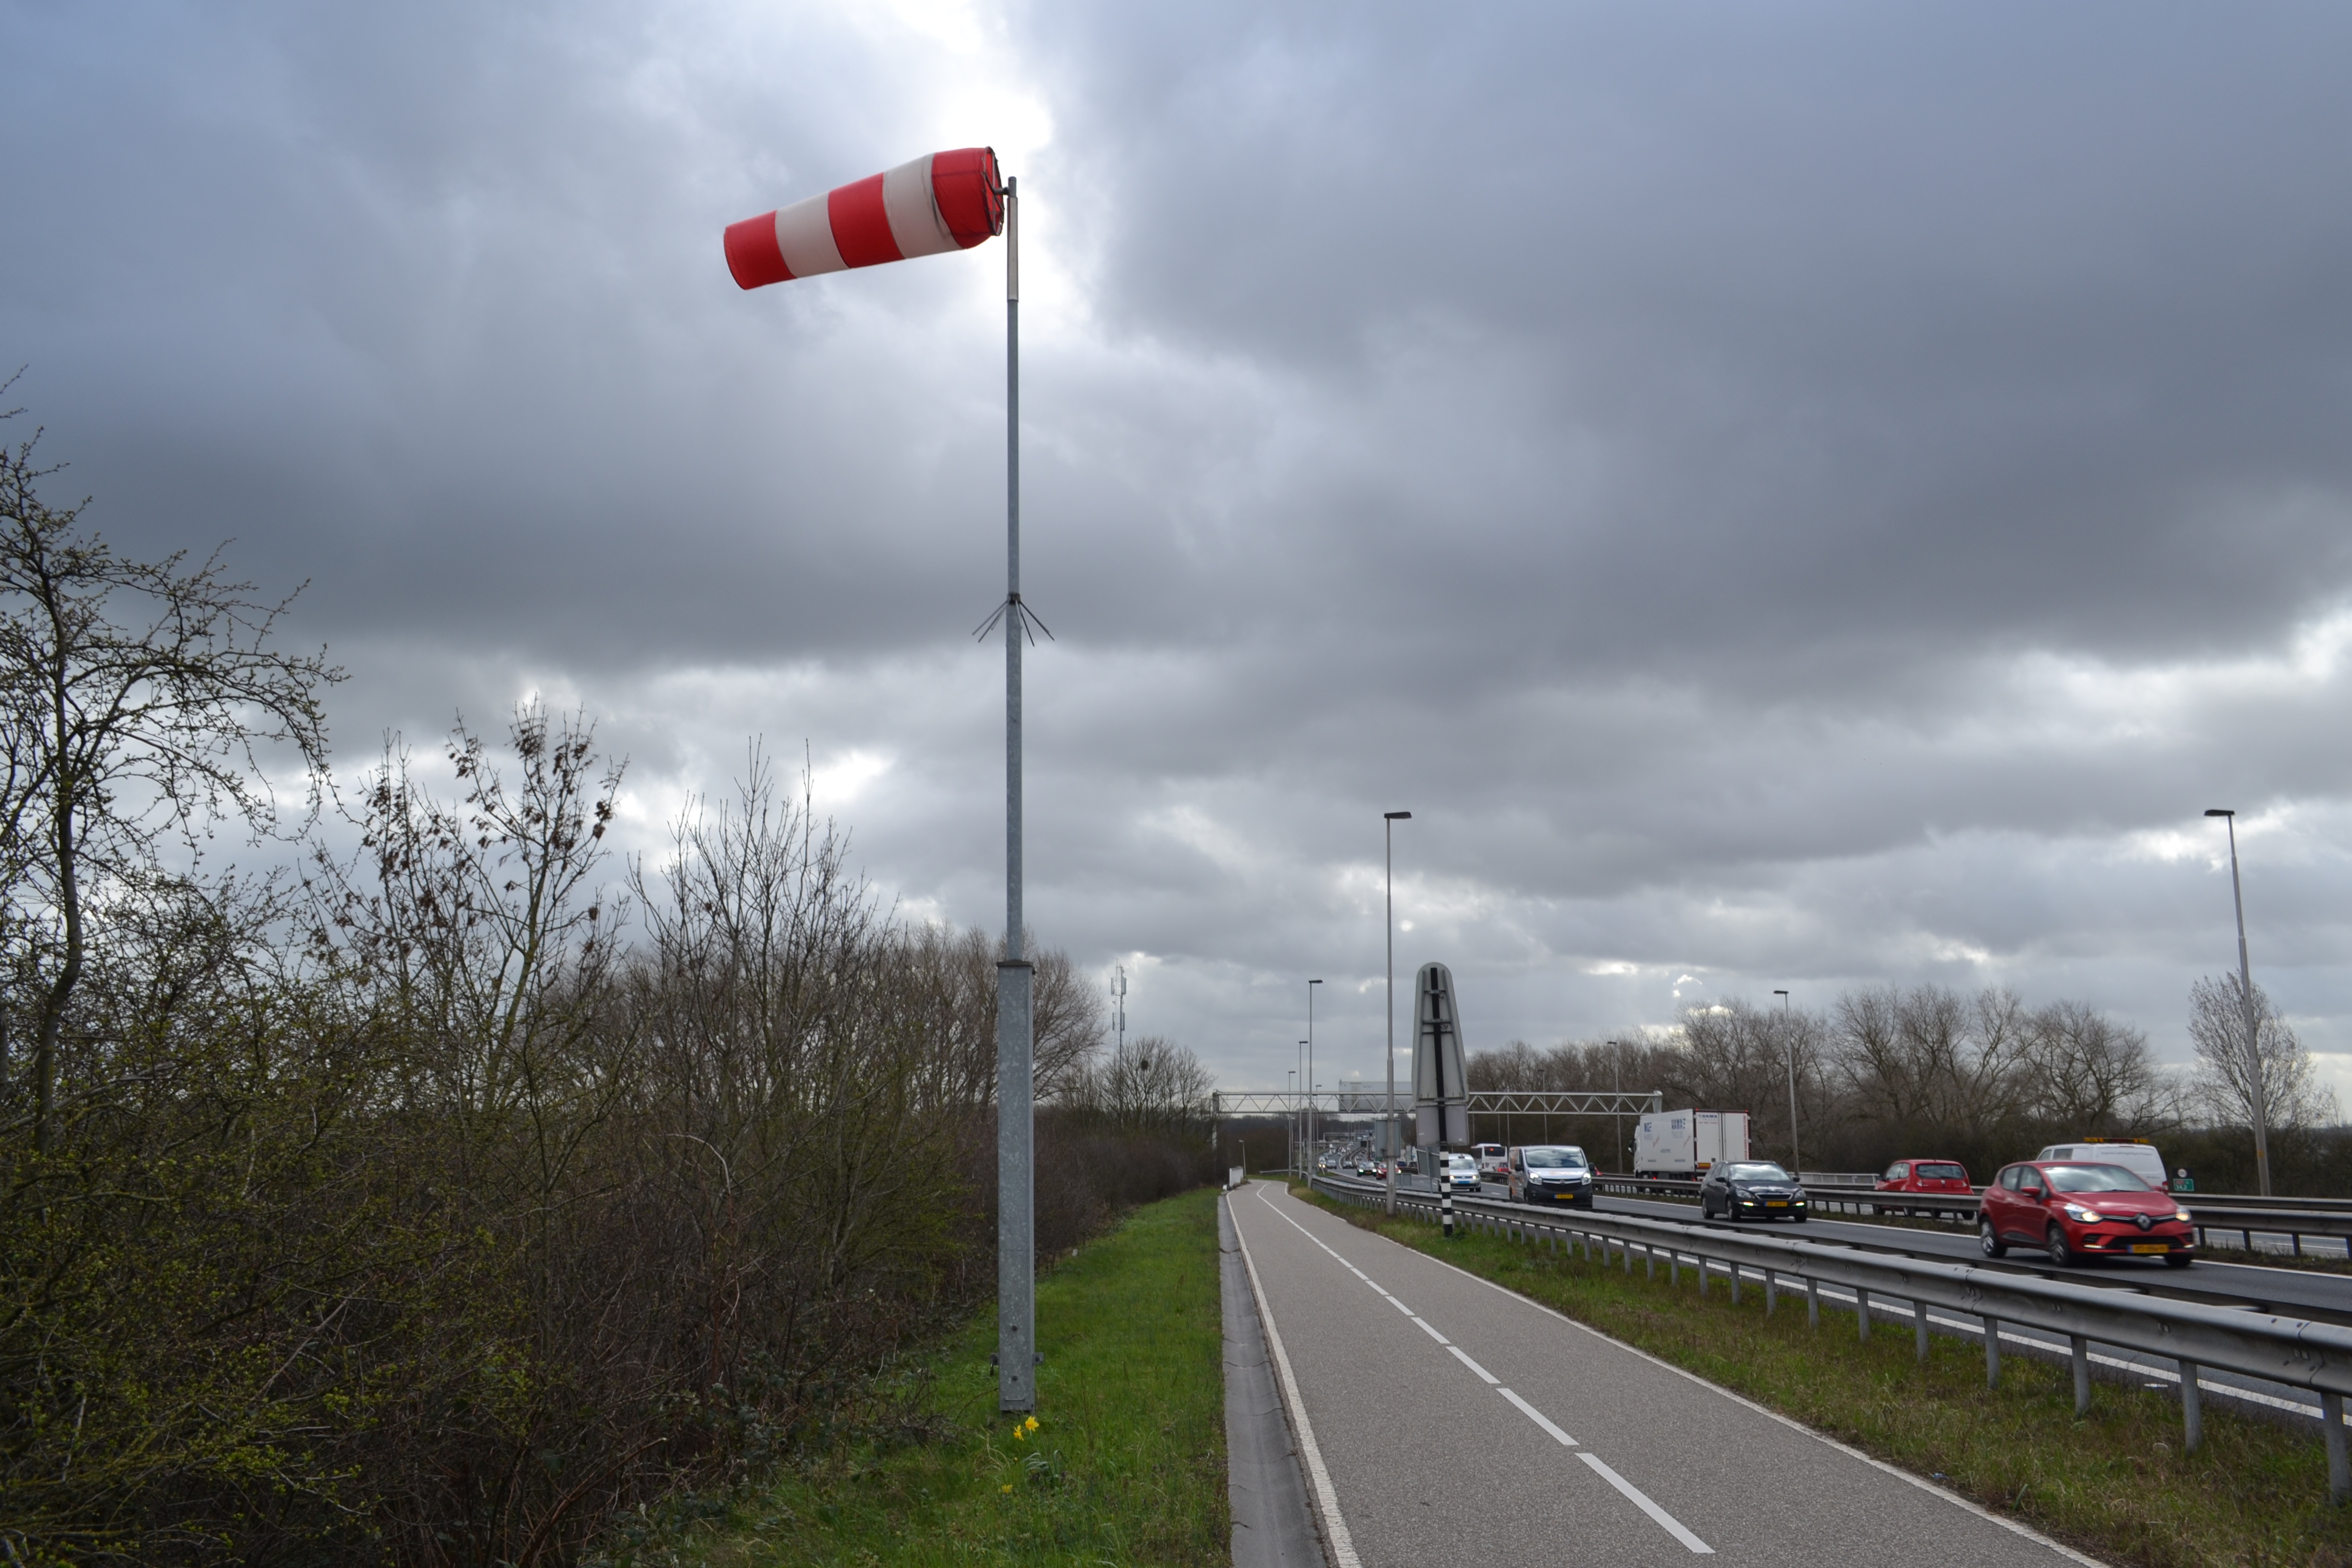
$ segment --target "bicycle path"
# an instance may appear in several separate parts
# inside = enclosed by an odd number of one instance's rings
[[[1769,1568],[1874,1568],[1915,1562],[1964,1568],[2044,1568],[2096,1562],[1508,1292],[1258,1183],[1227,1197],[1332,1568],[1426,1568],[1431,1562],[1545,1562],[1597,1549],[1612,1568],[1685,1563],[1700,1555]]]

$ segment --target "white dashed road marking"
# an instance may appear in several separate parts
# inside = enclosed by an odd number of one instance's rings
[[[1264,1205],[1349,1271],[1405,1311],[1410,1320],[1488,1385],[1496,1387],[1498,1392],[1542,1430],[1566,1447],[1579,1449],[1577,1457],[1694,1553],[1713,1554],[1713,1548],[1594,1455],[1580,1448],[1575,1440],[1510,1389],[1500,1387],[1498,1379],[1343,1257],[1272,1204],[1266,1188],[1260,1184],[1257,1194]],[[1326,1509],[1335,1524],[1338,1520],[1336,1499],[1328,1499],[1328,1482],[1304,1427],[1304,1413],[1292,1384],[1294,1404],[1300,1411],[1302,1450],[1309,1456]],[[1260,1311],[1286,1383],[1289,1375],[1261,1291]],[[1344,1526],[1334,1531],[1344,1541]]]

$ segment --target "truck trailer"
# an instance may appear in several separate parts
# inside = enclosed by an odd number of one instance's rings
[[[1749,1159],[1749,1118],[1747,1112],[1683,1110],[1644,1114],[1638,1119],[1635,1133],[1634,1173],[1638,1177],[1698,1179],[1715,1163]]]

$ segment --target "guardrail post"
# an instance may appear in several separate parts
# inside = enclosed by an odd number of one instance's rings
[[[1916,1359],[1921,1365],[1927,1364],[1929,1355],[1929,1309],[1926,1299],[1914,1299],[1916,1330]]]
[[[1866,1289],[1856,1287],[1855,1293],[1859,1341],[1866,1342],[1870,1334],[1869,1293]]]
[[[2347,1463],[2342,1394],[2331,1392],[2322,1392],[2320,1397],[2328,1463],[2331,1502],[2341,1504],[2352,1496],[2352,1463]]]
[[[1669,1252],[1670,1276],[1670,1286],[1679,1289],[1679,1251],[1670,1247]]]
[[[1982,1320],[1985,1346],[1987,1390],[1997,1390],[2000,1378],[2000,1340],[1999,1319],[1988,1314]]]
[[[1704,1300],[1707,1295],[1709,1280],[1709,1260],[1702,1254],[1694,1258],[1699,1283],[1699,1295]]]
[[[1624,1273],[1630,1278],[1632,1270],[1631,1267],[1633,1245],[1630,1239],[1623,1242],[1622,1246],[1622,1265]]]
[[[1817,1331],[1820,1324],[1819,1280],[1809,1277],[1806,1280],[1808,1298],[1808,1309],[1809,1327]]]
[[[1736,1307],[1739,1301],[1740,1276],[1740,1268],[1738,1260],[1734,1259],[1727,1264],[1731,1304]]]
[[[2082,1334],[2069,1335],[2076,1411],[2077,1416],[2089,1414],[2091,1400],[2091,1388],[2087,1341]]]
[[[2202,1432],[2201,1413],[2201,1392],[2199,1380],[2200,1373],[2197,1363],[2184,1360],[2179,1363],[2184,1427],[2184,1452],[2193,1454],[2201,1444]]]
[[[1765,1314],[1768,1318],[1773,1315],[1777,1300],[1777,1271],[1768,1267],[1764,1271],[1763,1288],[1764,1291]]]
[[[1643,1247],[1646,1277],[1651,1280],[1654,1281],[1655,1248],[1654,1245],[1645,1243]]]

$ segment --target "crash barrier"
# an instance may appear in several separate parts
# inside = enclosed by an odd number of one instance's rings
[[[2180,1200],[2190,1215],[2200,1247],[2213,1245],[2208,1232],[2219,1232],[2231,1247],[2255,1252],[2257,1236],[2282,1236],[2293,1256],[2352,1256],[2352,1205],[2334,1207],[2330,1200],[2264,1199],[2232,1195],[2202,1199],[2184,1194]],[[1811,1214],[1933,1218],[1974,1229],[1979,1202],[1976,1194],[1881,1192],[1874,1187],[1843,1187],[1803,1183]],[[1701,1184],[1685,1180],[1600,1176],[1594,1184],[1597,1191],[1613,1195],[1696,1199]],[[2306,1241],[2326,1241],[2306,1252]]]
[[[1245,1168],[1242,1166],[1229,1167],[1228,1180],[1226,1186],[1229,1191],[1241,1187],[1245,1182]]]
[[[1580,1210],[1552,1210],[1447,1194],[1454,1226],[1594,1255],[1607,1267],[1619,1254],[1629,1276],[1638,1251],[1652,1279],[1662,1261],[1675,1282],[1685,1265],[1696,1268],[1703,1295],[1715,1270],[1727,1274],[1733,1301],[1738,1300],[1743,1274],[1762,1286],[1768,1315],[1789,1280],[1804,1285],[1810,1318],[1818,1327],[1822,1285],[1851,1290],[1861,1339],[1869,1338],[1874,1305],[1891,1299],[1910,1303],[1920,1360],[1927,1356],[1930,1311],[1964,1314],[1982,1323],[1988,1387],[1999,1386],[2001,1325],[2063,1336],[2069,1346],[2077,1414],[2087,1413],[2091,1400],[2090,1346],[2095,1343],[2174,1361],[2179,1364],[2186,1447],[2192,1451],[2201,1443],[2200,1369],[2231,1373],[2310,1392],[2319,1402],[2332,1501],[2352,1500],[2352,1452],[2347,1452],[2343,1400],[2352,1390],[2352,1328],[1941,1261],[1766,1236],[1748,1231]],[[1342,1202],[1369,1206],[1381,1200],[1378,1187],[1325,1176],[1313,1187]],[[1437,1218],[1437,1205],[1425,1195],[1399,1194],[1398,1207],[1421,1218]]]

